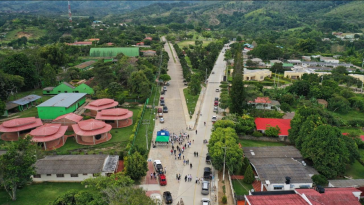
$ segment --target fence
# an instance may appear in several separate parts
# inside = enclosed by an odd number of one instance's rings
[[[231,178],[230,172],[228,170],[228,177],[230,185],[232,198],[233,198],[233,204],[236,205],[237,203],[235,196],[235,194]]]

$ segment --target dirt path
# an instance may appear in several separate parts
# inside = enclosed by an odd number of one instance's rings
[[[222,201],[222,197],[224,196],[223,189],[224,191],[223,186],[225,186],[225,194],[227,198],[227,204],[230,205],[234,205],[233,200],[232,194],[233,194],[231,189],[230,187],[229,178],[228,180],[227,170],[225,174],[225,178],[224,182],[222,181],[223,177],[223,175],[222,170],[219,174],[218,193],[219,198],[218,199],[219,204],[223,204]]]

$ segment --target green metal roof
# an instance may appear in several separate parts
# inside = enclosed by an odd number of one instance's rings
[[[132,57],[140,56],[139,55],[139,47],[114,47],[112,48],[91,48],[90,51],[90,56],[93,57],[115,57],[117,54],[122,53],[127,56]]]
[[[283,63],[283,67],[293,67],[294,65],[290,63]],[[274,65],[274,63],[269,63],[272,65]]]

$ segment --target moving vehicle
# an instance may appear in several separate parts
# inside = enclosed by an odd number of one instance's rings
[[[206,198],[202,198],[201,203],[202,201],[202,205],[210,205],[210,199]]]
[[[164,113],[168,113],[168,107],[167,106],[163,106],[163,111]]]
[[[206,195],[210,194],[209,193],[209,184],[211,184],[207,181],[203,181],[202,184],[202,189],[201,194]]]
[[[164,123],[164,118],[162,118],[164,117],[160,118],[160,123]]]
[[[154,163],[153,164],[156,172],[159,173],[165,173],[163,171],[163,167],[160,160],[154,160]]]
[[[216,116],[212,116],[212,122],[216,122],[217,121],[217,117]]]
[[[163,91],[167,91],[167,87],[165,85],[163,88]]]
[[[211,164],[211,158],[208,152],[206,155],[206,160],[204,161],[208,164]]]
[[[168,185],[167,184],[166,176],[163,174],[159,174],[159,178],[158,176],[159,180],[159,184],[162,186]]]
[[[164,198],[166,204],[172,204],[173,202],[172,196],[170,192],[169,191],[165,191],[163,194],[163,198]]]
[[[209,167],[205,167],[204,170],[204,176],[203,174],[204,178],[205,179],[212,179],[212,175],[211,168]]]
[[[219,92],[219,89],[214,90],[217,92]]]

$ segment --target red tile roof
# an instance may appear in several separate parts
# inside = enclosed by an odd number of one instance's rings
[[[41,126],[43,124],[41,120],[41,119],[33,117],[30,117],[26,118],[19,118],[6,121],[0,125],[0,132],[16,132],[25,130]]]
[[[309,205],[309,203],[303,199],[300,195],[296,194],[286,194],[284,195],[248,195],[246,196],[248,203],[248,204],[253,205]]]
[[[92,45],[92,42],[75,42],[73,43],[66,43],[69,45]]]
[[[133,116],[133,112],[128,110],[129,109],[114,108],[116,109],[110,109],[102,110],[98,112],[96,118],[94,119],[101,120],[121,120],[130,118]]]
[[[37,142],[46,142],[54,140],[60,138],[64,135],[68,128],[68,126],[61,126],[61,124],[46,124],[42,126],[35,129],[30,132],[30,136],[31,134],[33,136],[32,141]]]
[[[65,119],[64,118],[72,121],[77,122],[81,121],[83,118],[83,117],[73,113],[70,113],[60,116],[53,120],[53,122],[61,119]]]
[[[288,131],[291,127],[290,126],[290,119],[285,119],[267,118],[257,118],[255,119],[256,129],[259,130],[266,130],[267,126],[271,126],[273,127],[277,126],[280,128],[280,132],[279,136],[288,136]]]
[[[72,127],[74,131],[77,135],[86,136],[90,136],[102,134],[110,131],[112,127],[111,125],[105,123],[105,122],[93,119],[88,119],[90,120],[81,121],[76,124],[72,125]]]
[[[149,40],[152,41],[152,37],[146,37],[145,40]]]
[[[255,103],[258,103],[267,104],[271,103],[271,99],[270,101],[269,97],[258,97],[255,99]]]
[[[361,191],[355,188],[325,188],[325,193],[320,193],[317,191],[313,189],[296,189],[297,193],[302,195],[305,194],[305,195],[313,205],[360,205],[360,204],[358,200],[359,199],[354,196],[353,192],[361,192]]]
[[[95,110],[97,111],[107,109],[109,108],[116,107],[119,103],[113,100],[114,99],[103,98],[105,99],[100,99],[93,101],[84,107],[86,108],[84,109]]]

